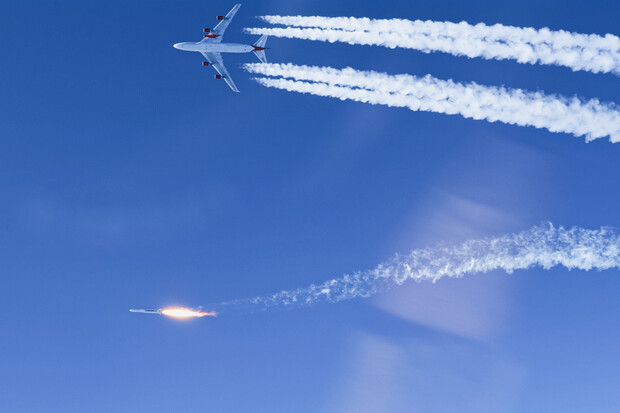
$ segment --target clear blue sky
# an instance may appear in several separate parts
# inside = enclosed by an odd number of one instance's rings
[[[187,322],[127,312],[129,308],[155,308],[173,304],[197,306],[304,286],[375,265],[397,252],[526,229],[543,221],[591,228],[620,224],[620,146],[601,139],[587,145],[581,138],[535,129],[289,93],[257,86],[239,65],[256,59],[252,54],[226,56],[226,64],[242,93],[234,95],[203,66],[199,55],[174,50],[172,43],[197,40],[234,2],[192,1],[25,1],[0,2],[0,279],[0,411],[5,412],[423,412],[617,411],[620,401],[619,271],[591,272],[534,269],[509,275],[498,272],[429,284],[411,284],[375,298],[282,311],[233,314]],[[494,23],[620,35],[619,1],[289,1],[246,2],[229,28],[225,40],[251,44],[255,37],[242,34],[241,28],[260,24],[254,15],[289,14],[384,17]],[[394,73],[410,73],[620,102],[620,78],[565,69],[389,49],[271,38],[269,61],[352,67]]]

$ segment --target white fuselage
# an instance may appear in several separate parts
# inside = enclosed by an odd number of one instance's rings
[[[234,43],[213,43],[205,42],[203,43],[189,42],[180,43],[174,44],[174,47],[179,50],[190,51],[205,53],[246,53],[251,52],[255,49],[254,46]]]

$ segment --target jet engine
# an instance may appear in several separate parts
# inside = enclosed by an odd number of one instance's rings
[[[203,61],[202,64],[202,66],[208,66],[212,63],[205,61]]]
[[[203,31],[204,33],[208,33],[212,30],[209,28],[204,28]]]
[[[216,79],[222,79],[222,76],[219,74],[217,74],[213,77]]]
[[[219,15],[221,16],[216,16],[216,19],[219,20],[224,20],[224,16]]]

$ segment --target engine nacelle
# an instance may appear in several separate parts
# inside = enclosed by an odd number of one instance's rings
[[[215,34],[206,34],[202,36],[205,38],[215,38],[220,36],[216,34]]]
[[[211,29],[209,28],[204,28],[203,31],[205,33],[210,33]]]
[[[212,63],[205,61],[203,61],[202,64],[202,66],[208,66]]]
[[[218,74],[217,74],[213,77],[216,79],[222,79],[222,75]]]
[[[216,19],[219,20],[224,20],[224,16],[216,16]]]

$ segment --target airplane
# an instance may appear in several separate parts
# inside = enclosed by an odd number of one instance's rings
[[[203,66],[213,66],[218,73],[215,75],[215,79],[223,79],[235,93],[239,91],[229,74],[224,65],[221,53],[244,53],[253,52],[262,63],[267,63],[265,51],[266,47],[267,35],[261,36],[253,45],[249,45],[232,43],[222,43],[222,39],[225,31],[236,13],[242,4],[236,4],[226,16],[216,16],[220,22],[212,29],[207,28],[203,29],[204,37],[200,42],[185,42],[173,44],[174,48],[185,51],[199,52],[205,57],[206,61],[202,62]]]

